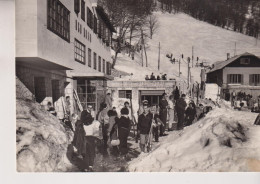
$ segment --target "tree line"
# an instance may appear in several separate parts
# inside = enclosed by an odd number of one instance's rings
[[[260,34],[260,0],[158,0],[160,9],[165,12],[174,13],[183,12],[190,15],[195,18],[223,28],[229,29],[235,31],[254,37],[259,38]]]
[[[151,13],[154,11],[156,5],[154,0],[99,0],[98,5],[102,6],[105,10],[109,17],[112,24],[117,30],[116,36],[117,34],[117,46],[114,48],[115,52],[115,57],[113,61],[112,68],[115,66],[117,58],[118,53],[120,53],[125,47],[129,47],[133,44],[133,40],[138,40],[139,44],[143,47],[146,55],[146,50],[145,43],[148,38],[152,39],[153,34],[157,30],[158,26],[158,21],[156,16]],[[127,39],[128,45],[124,44]],[[147,61],[147,55],[146,58]]]

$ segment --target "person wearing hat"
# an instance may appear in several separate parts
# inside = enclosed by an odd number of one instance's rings
[[[129,135],[130,131],[131,124],[130,120],[128,116],[129,114],[129,110],[125,107],[121,109],[121,117],[117,117],[115,118],[115,122],[118,128],[118,137],[120,141],[119,149],[120,151],[121,156],[123,156],[126,160],[127,158],[128,149],[127,144],[127,139]]]

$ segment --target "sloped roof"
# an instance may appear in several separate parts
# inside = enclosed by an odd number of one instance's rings
[[[218,61],[212,64],[215,66],[209,71],[206,73],[209,73],[222,69],[229,64],[233,62],[239,58],[243,56],[253,56],[258,57],[250,53],[246,52],[247,53],[244,53],[240,55],[235,56],[227,60],[223,61]]]

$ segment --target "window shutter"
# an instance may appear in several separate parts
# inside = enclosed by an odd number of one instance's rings
[[[253,83],[253,75],[251,73],[249,76],[249,85],[251,85],[252,87]]]
[[[231,81],[230,80],[231,75],[229,74],[227,74],[227,84],[230,84]]]
[[[241,84],[244,84],[244,78],[243,80],[244,76],[244,75],[241,74]]]

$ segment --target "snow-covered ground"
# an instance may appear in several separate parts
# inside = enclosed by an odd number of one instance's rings
[[[134,172],[151,172],[155,171],[159,172],[202,171],[218,171],[222,172],[237,171],[260,171],[260,127],[253,124],[257,114],[232,110],[225,102],[221,103],[221,108],[216,108],[212,111],[203,119],[181,131],[174,132],[168,135],[167,138],[162,141],[159,146],[149,154],[145,153],[141,155],[129,163],[129,171]]]
[[[232,56],[234,55],[235,45],[236,42],[236,54],[240,54],[247,52],[260,56],[260,39],[257,43],[255,38],[217,27],[195,19],[183,13],[175,14],[156,12],[155,14],[158,18],[160,26],[158,30],[151,41],[149,38],[147,51],[148,59],[148,67],[141,68],[141,63],[140,54],[135,56],[135,61],[132,61],[128,55],[120,54],[115,68],[126,72],[134,74],[133,79],[136,80],[144,80],[145,75],[150,75],[152,71],[157,75],[161,73],[167,73],[169,78],[176,78],[178,81],[178,73],[179,69],[178,63],[172,65],[166,55],[167,54],[173,54],[173,58],[179,59],[183,53],[185,61],[181,61],[181,73],[182,71],[181,80],[188,78],[187,77],[187,57],[191,57],[192,53],[192,45],[194,48],[194,59],[199,58],[199,62],[205,61],[211,64],[217,61],[221,61],[226,59],[228,52]],[[200,81],[200,68],[195,67],[191,69],[191,73],[195,81]],[[157,71],[158,61],[158,53],[159,41],[161,46],[161,54],[160,58],[161,62],[161,70]],[[128,76],[126,80],[130,80]]]

